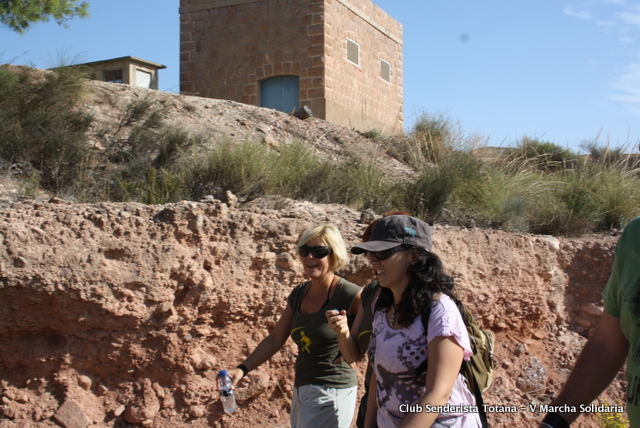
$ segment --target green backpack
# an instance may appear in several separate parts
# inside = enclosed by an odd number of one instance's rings
[[[481,329],[477,322],[468,308],[463,305],[463,310],[462,314],[470,339],[473,355],[470,360],[463,369],[463,374],[467,380],[469,385],[473,385],[473,379],[481,392],[486,391],[491,384],[493,377],[493,351],[495,343],[495,334],[490,330]]]
[[[486,391],[491,384],[493,376],[494,361],[493,360],[493,351],[495,343],[495,335],[492,331],[481,329],[475,318],[466,306],[462,303],[461,314],[467,328],[473,354],[469,361],[464,361],[461,367],[461,372],[465,377],[470,388],[475,397],[483,427],[487,427],[487,421],[483,406],[482,392]],[[422,322],[426,333],[431,309],[431,304],[424,308],[422,315]]]

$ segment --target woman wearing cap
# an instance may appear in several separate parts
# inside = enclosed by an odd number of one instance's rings
[[[376,386],[376,394],[370,394],[365,426],[382,428],[403,427],[481,427],[479,415],[473,411],[475,400],[460,372],[462,361],[470,358],[472,353],[467,331],[455,297],[452,277],[445,274],[440,260],[432,251],[431,231],[427,224],[411,216],[390,216],[380,219],[374,226],[370,240],[352,248],[354,254],[366,254],[382,288],[375,305],[372,336],[369,345],[368,356],[373,369],[371,384]],[[432,305],[426,335],[420,315],[426,305]]]
[[[305,275],[309,280],[297,285],[288,297],[287,305],[273,330],[237,368],[229,371],[235,385],[249,372],[265,362],[279,350],[290,335],[299,348],[295,366],[295,379],[290,418],[291,428],[327,427],[332,428],[348,428],[353,418],[357,396],[357,380],[355,370],[345,361],[340,358],[337,334],[329,327],[324,312],[330,308],[355,314],[359,308],[361,288],[339,277],[334,273],[348,263],[348,252],[341,234],[333,224],[327,224],[309,228],[302,233],[298,241],[297,249]]]
[[[333,308],[325,313],[331,327],[338,335],[340,351],[344,359],[349,363],[353,363],[362,359],[367,351],[372,331],[372,323],[374,311],[374,303],[380,293],[380,286],[376,278],[362,289],[360,304],[357,314],[350,328],[346,312],[340,313]],[[366,372],[364,385],[365,391],[361,398],[357,413],[356,428],[364,428],[368,396],[370,388],[369,380],[372,366],[368,363]],[[366,227],[361,240],[365,242],[370,239],[373,228],[380,219],[376,219]],[[382,216],[399,215],[410,215],[405,211],[388,211]]]

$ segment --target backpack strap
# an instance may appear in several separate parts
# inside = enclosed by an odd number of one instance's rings
[[[488,428],[487,416],[484,410],[484,403],[481,391],[477,383],[477,381],[471,369],[470,362],[463,360],[460,370],[460,372],[468,372],[472,376],[469,376],[472,380],[470,387],[475,398],[482,427],[484,428]],[[432,307],[432,303],[424,307],[421,314],[423,327],[426,335],[428,330],[428,323]],[[416,369],[416,373],[418,376],[423,374],[426,372],[428,363],[428,357],[427,360]],[[461,314],[466,327],[467,321],[463,310]]]
[[[480,418],[482,427],[484,428],[488,428],[488,424],[487,417],[486,413],[484,409],[484,402],[482,397],[482,393],[475,377],[472,372],[469,361],[463,361],[463,370],[467,370],[471,373],[472,385],[470,385],[476,401],[476,404]]]
[[[432,303],[423,307],[421,315],[422,322],[424,331],[426,337],[428,328],[428,321],[430,316]],[[416,373],[417,377],[424,375],[426,373],[428,364],[428,357],[421,365],[416,368]]]

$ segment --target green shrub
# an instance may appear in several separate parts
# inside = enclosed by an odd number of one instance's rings
[[[267,147],[263,144],[246,141],[238,144],[227,141],[216,145],[200,162],[195,162],[187,180],[187,184],[193,197],[197,199],[207,195],[221,196],[225,190],[229,190],[241,199],[248,200],[264,195],[267,188],[269,172],[274,161],[275,153],[269,151]]]
[[[390,184],[376,166],[371,162],[366,163],[356,158],[339,164],[327,161],[322,162],[314,169],[308,172],[307,190],[303,195],[305,199],[321,203],[339,203],[351,206],[355,208],[369,208],[381,210],[387,210],[390,206]]]
[[[616,166],[623,167],[628,166],[627,161],[628,157],[625,153],[625,147],[622,146],[610,148],[608,144],[600,144],[597,138],[590,141],[583,141],[580,147],[589,154],[590,161],[595,164],[599,164],[605,166]]]
[[[312,199],[316,197],[315,193],[319,187],[318,183],[314,183],[312,176],[315,170],[320,168],[322,161],[315,156],[310,146],[300,141],[297,141],[286,145],[282,145],[278,154],[274,157],[270,172],[270,187],[274,193],[294,199],[303,199],[307,198]]]
[[[363,137],[374,140],[381,138],[382,136],[381,132],[375,129],[371,129],[371,130],[363,132],[361,134]]]
[[[616,166],[606,166],[585,161],[579,164],[574,169],[561,171],[545,176],[551,189],[543,198],[539,198],[531,213],[533,227],[530,231],[536,233],[576,236],[588,232],[608,230],[614,228],[622,228],[629,221],[639,214],[640,198],[639,178],[636,171]]]
[[[180,172],[176,172],[156,169],[152,167],[146,170],[143,178],[139,178],[119,181],[118,186],[120,190],[120,195],[119,199],[123,201],[135,201],[147,204],[160,204],[188,199],[190,195],[184,184],[184,178]]]
[[[448,157],[444,158],[440,164],[424,168],[415,182],[408,183],[400,194],[401,200],[399,206],[403,207],[405,211],[414,213],[430,221],[441,221],[444,217],[445,211],[449,211],[456,204],[458,195],[467,184],[480,179],[483,162],[469,153],[456,151],[451,153]]]
[[[79,100],[85,90],[85,75],[75,68],[61,69],[41,75],[27,68],[15,68],[15,71],[5,68],[0,70],[0,159],[10,164],[19,164],[30,167],[38,171],[40,186],[50,192],[59,193],[73,186],[74,181],[80,173],[79,168],[86,164],[85,159],[87,153],[84,147],[85,134],[92,121],[92,117],[78,108]]]
[[[389,154],[417,169],[421,170],[429,165],[438,164],[446,160],[454,152],[468,152],[485,143],[479,135],[466,135],[459,124],[443,114],[434,114],[422,113],[406,137],[391,137],[382,142]]]
[[[457,202],[457,209],[473,213],[475,224],[482,226],[488,226],[512,231],[525,232],[529,230],[529,220],[528,216],[533,202],[546,192],[547,185],[539,172],[531,168],[528,162],[514,162],[510,165],[483,164],[481,172],[473,179],[466,181],[459,192]]]
[[[191,194],[185,181],[191,147],[204,144],[205,140],[198,136],[194,136],[179,128],[166,126],[163,124],[164,106],[150,95],[132,101],[124,110],[120,117],[115,131],[102,133],[103,143],[107,148],[107,155],[113,166],[102,174],[87,175],[83,187],[92,191],[83,195],[86,199],[100,196],[111,200],[124,201],[135,200],[140,202],[157,204],[191,198]]]
[[[270,194],[322,203],[340,203],[358,207],[385,209],[389,206],[389,182],[372,163],[367,164],[355,158],[340,164],[316,158],[308,145],[300,142],[281,145],[278,153],[259,142],[246,141],[238,144],[226,142],[214,147],[207,156],[192,169],[187,180],[193,197],[198,198],[208,194],[219,196],[228,189],[242,199],[247,200]]]
[[[574,167],[577,160],[577,154],[554,143],[541,141],[533,138],[524,137],[517,142],[517,147],[516,154],[527,159],[535,159],[538,168],[547,171],[552,171]]]
[[[43,191],[82,201],[136,201],[153,204],[200,198],[207,195],[222,196],[228,189],[244,201],[270,195],[323,203],[342,203],[356,209],[370,208],[380,213],[392,209],[401,209],[428,220],[460,225],[470,223],[516,231],[563,235],[578,235],[588,232],[622,227],[640,212],[640,186],[637,162],[618,148],[609,150],[594,143],[589,146],[590,156],[578,159],[574,154],[552,143],[524,138],[510,156],[499,150],[474,150],[483,144],[480,136],[463,134],[458,124],[441,115],[422,115],[407,137],[384,137],[374,131],[363,134],[386,147],[387,152],[415,167],[415,176],[404,180],[389,178],[376,166],[375,159],[362,154],[352,156],[340,163],[318,157],[311,146],[305,142],[283,143],[274,151],[260,141],[214,142],[163,123],[164,107],[152,94],[134,100],[123,110],[114,130],[97,132],[109,162],[99,161],[86,146],[85,135],[92,121],[91,117],[77,109],[85,90],[83,71],[76,68],[62,68],[47,74],[20,67],[0,67],[0,172],[23,178],[22,194],[33,197]]]

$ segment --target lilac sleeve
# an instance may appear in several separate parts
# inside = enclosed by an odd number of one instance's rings
[[[452,336],[458,344],[464,351],[464,360],[468,361],[472,355],[471,345],[465,324],[457,307],[453,301],[447,295],[442,295],[438,300],[434,301],[429,319],[427,337],[427,344],[437,336]]]

